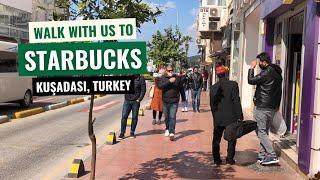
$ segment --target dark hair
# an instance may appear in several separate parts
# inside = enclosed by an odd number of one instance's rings
[[[271,63],[271,59],[269,55],[265,52],[263,52],[259,54],[258,53],[257,57],[260,61],[264,61],[268,63],[269,65]]]
[[[218,78],[222,78],[226,77],[226,74],[224,73],[222,74],[218,74],[218,76],[217,74]]]

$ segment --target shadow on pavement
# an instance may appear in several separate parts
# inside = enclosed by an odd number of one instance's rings
[[[182,123],[188,121],[188,119],[178,119],[177,118],[176,123]]]
[[[235,159],[237,160],[236,164],[240,166],[249,166],[256,163],[257,161],[257,157],[258,153],[253,150],[249,149],[242,151],[236,151],[236,154]]]
[[[176,141],[185,137],[200,133],[204,132],[202,131],[204,130],[188,130],[184,131],[176,133],[175,141]],[[144,136],[160,134],[164,134],[165,131],[161,129],[153,129],[155,130],[151,130],[137,134],[135,135],[138,136]]]
[[[156,129],[152,130],[149,130],[135,135],[138,136],[142,136],[153,135],[160,134],[164,134],[165,131],[161,129]]]
[[[176,141],[185,137],[200,133],[205,132],[202,130],[187,130],[185,131],[184,131],[176,133],[175,141]]]
[[[135,172],[126,174],[124,177],[120,178],[121,180],[134,179],[146,179],[150,180],[165,179],[173,179],[177,178],[182,179],[184,178],[189,179],[231,179],[235,176],[231,174],[236,170],[232,167],[215,167],[213,163],[211,153],[205,152],[192,152],[184,151],[174,155],[170,158],[157,158],[147,162],[140,164],[141,168],[140,168]]]

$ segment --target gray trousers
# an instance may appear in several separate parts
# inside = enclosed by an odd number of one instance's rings
[[[268,135],[269,135],[269,130],[273,119],[275,114],[275,110],[254,109],[254,118],[257,123],[257,128],[256,132],[258,137],[260,141],[260,150],[258,156],[258,158],[264,158],[266,154],[270,154],[276,156],[276,154],[274,150]]]

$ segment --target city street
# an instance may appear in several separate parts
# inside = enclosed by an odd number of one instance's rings
[[[0,0],[0,180],[56,180],[73,178],[87,180],[137,179],[141,180],[176,179],[199,179],[320,180],[320,0],[104,0]]]
[[[64,175],[67,171],[73,159],[79,154],[84,158],[87,154],[86,147],[91,147],[90,141],[88,137],[88,131],[87,129],[89,100],[84,103],[74,105],[22,119],[12,121],[13,122],[0,125],[0,177],[7,179],[39,179],[45,177],[55,179],[55,175]],[[95,125],[95,131],[97,138],[97,143],[100,147],[105,140],[105,135],[112,130],[118,130],[119,123],[123,98],[123,95],[110,95],[97,99],[95,104],[96,110],[93,116],[97,118]]]

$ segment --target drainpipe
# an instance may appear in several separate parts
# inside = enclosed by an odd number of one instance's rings
[[[311,148],[312,146],[311,153],[311,160],[310,165],[311,169],[310,170],[311,176],[312,176],[317,173],[320,172],[320,98],[319,100],[320,94],[320,45],[318,45],[318,53],[316,74],[315,93],[313,120],[313,124],[312,141]]]

